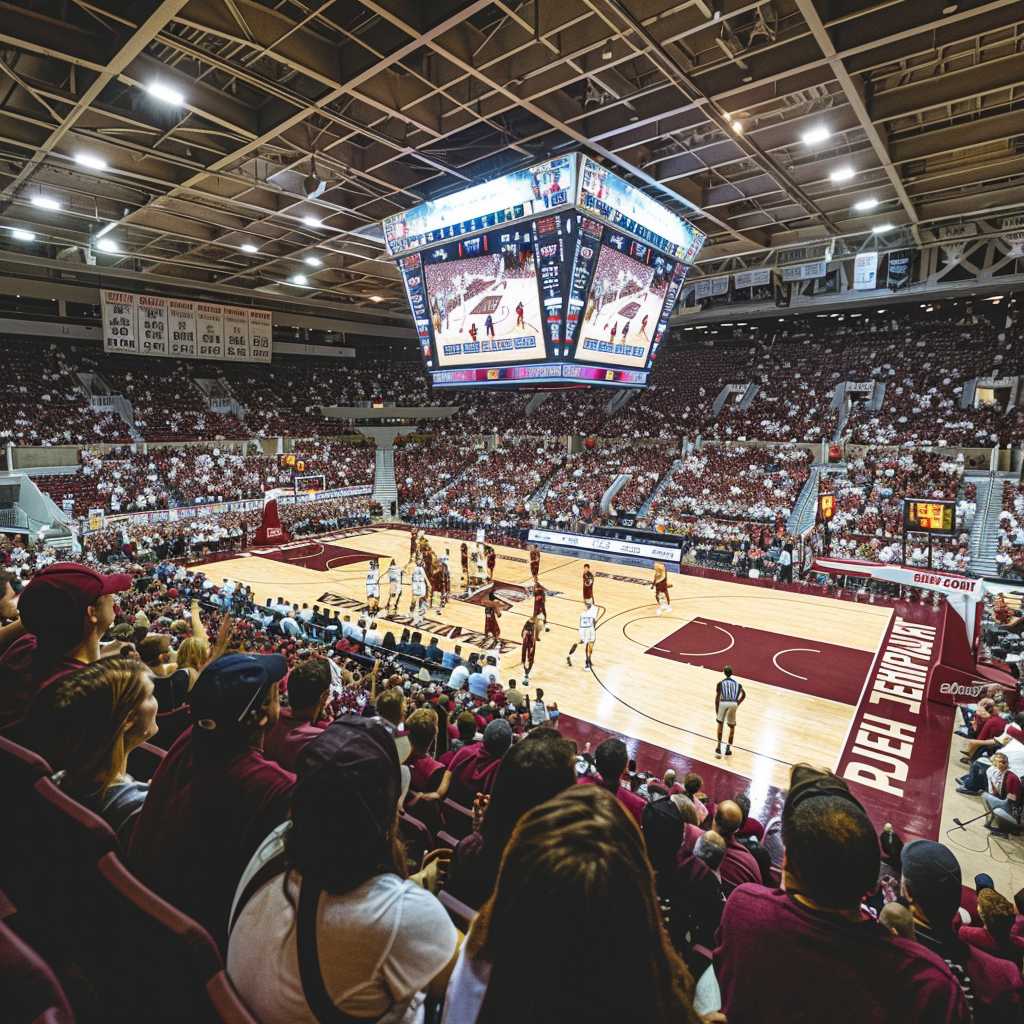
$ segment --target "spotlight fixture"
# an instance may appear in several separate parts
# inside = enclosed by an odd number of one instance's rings
[[[379,303],[383,301],[383,297],[378,295],[369,296],[369,300],[375,303]]]
[[[830,130],[824,126],[817,126],[804,132],[801,137],[803,143],[808,146],[817,145],[827,140],[831,135]]]
[[[297,274],[292,276],[289,280],[291,284],[302,287],[308,285],[308,280],[306,276],[302,274]]]
[[[119,249],[116,241],[108,236],[98,238],[95,242],[95,248],[103,252],[110,253],[117,253]]]
[[[737,119],[730,119],[730,126],[734,133],[738,135],[742,134],[744,129],[742,123]]]
[[[849,164],[835,170],[830,173],[830,180],[834,183],[841,183],[851,180],[855,175],[855,171]]]
[[[35,233],[31,231],[19,228],[11,228],[11,233],[13,238],[20,241],[34,241],[36,237]]]
[[[860,200],[853,204],[853,209],[858,212],[867,212],[876,208],[879,204],[879,200],[873,197],[870,197]]]
[[[146,90],[151,96],[160,101],[172,106],[182,106],[185,101],[184,95],[176,89],[164,83],[157,81],[149,83],[146,87]]]
[[[323,226],[323,221],[313,215],[304,215],[302,221],[306,226],[314,228],[319,228]]]
[[[79,166],[95,170],[105,170],[108,166],[105,160],[91,153],[84,152],[75,154],[74,159]]]
[[[894,230],[894,225],[890,223],[884,223],[883,224],[875,225],[872,229],[873,234],[882,234]]]
[[[259,248],[255,244],[249,243],[243,243],[240,247],[241,251],[251,254],[259,253]]]
[[[323,264],[321,259],[314,255],[308,255],[304,257],[304,263],[311,267],[321,267]]]
[[[32,205],[42,209],[55,211],[62,208],[62,203],[56,199],[48,196],[36,194],[29,199]]]

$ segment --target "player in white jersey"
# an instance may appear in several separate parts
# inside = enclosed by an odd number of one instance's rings
[[[585,645],[585,668],[589,670],[592,666],[592,658],[594,643],[596,639],[596,629],[598,617],[597,609],[589,598],[585,603],[585,607],[579,618],[579,641],[573,644],[567,657],[567,664],[572,667],[571,656],[580,644]]]
[[[379,610],[380,582],[380,574],[378,561],[375,559],[370,561],[365,583],[367,603],[367,609],[370,614],[376,614]]]
[[[412,601],[412,610],[414,618],[414,625],[420,625],[423,620],[424,607],[427,590],[427,578],[425,570],[421,562],[418,559],[411,577]]]
[[[393,601],[396,612],[397,612],[400,599],[403,587],[403,569],[392,558],[388,571],[388,577],[389,593],[385,608],[386,610],[390,610]]]

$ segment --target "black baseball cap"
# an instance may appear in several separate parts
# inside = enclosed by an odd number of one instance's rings
[[[251,712],[260,708],[271,686],[282,679],[288,671],[288,661],[279,654],[259,655],[233,653],[218,658],[201,672],[189,695],[193,723],[208,731],[233,728],[244,723]]]

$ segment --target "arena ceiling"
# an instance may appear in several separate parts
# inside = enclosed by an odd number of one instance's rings
[[[88,248],[98,265],[203,288],[236,287],[294,300],[304,297],[397,319],[407,309],[398,276],[383,254],[377,222],[390,213],[558,152],[584,149],[696,223],[710,235],[702,263],[733,255],[758,259],[776,247],[833,236],[865,236],[880,220],[910,229],[1015,208],[1024,198],[1024,4],[1020,0],[956,3],[896,0],[381,0],[20,0],[0,6],[0,246],[31,258],[74,261]],[[311,177],[327,182],[321,196],[308,198]],[[305,289],[284,283],[299,272],[309,281]]]

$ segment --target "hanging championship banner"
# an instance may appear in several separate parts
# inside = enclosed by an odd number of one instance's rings
[[[104,351],[114,353],[139,353],[138,338],[136,332],[136,297],[135,293],[101,290]]]
[[[766,285],[771,282],[771,270],[767,268],[746,271],[735,274],[733,278],[735,288],[745,288]]]
[[[729,279],[728,275],[723,277],[707,278],[698,279],[695,283],[695,297],[698,301],[706,298],[724,295],[728,293]]]
[[[816,279],[825,277],[827,269],[827,262],[822,260],[793,266],[782,267],[782,281],[787,282]]]
[[[101,289],[101,296],[105,352],[138,354],[162,357],[243,361],[270,362],[272,353],[272,312],[179,299]]]
[[[902,250],[889,253],[887,260],[887,287],[894,292],[907,287],[910,282],[912,255],[912,250]]]
[[[877,251],[859,253],[855,256],[853,290],[872,290],[876,288],[878,257]]]
[[[136,296],[137,316],[138,352],[143,355],[164,356],[169,355],[168,338],[168,322],[167,299],[159,296],[140,295]]]

